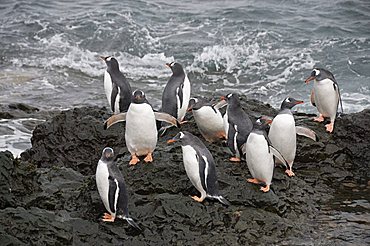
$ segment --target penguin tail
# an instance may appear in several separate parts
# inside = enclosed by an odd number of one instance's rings
[[[227,201],[224,197],[220,196],[213,196],[213,198],[217,199],[219,202],[226,206],[230,206],[231,205],[229,201]]]
[[[132,218],[128,217],[124,217],[125,220],[133,227],[140,231],[142,231],[142,229],[136,224]]]

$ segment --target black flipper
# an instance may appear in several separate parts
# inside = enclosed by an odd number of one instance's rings
[[[111,96],[111,108],[114,114],[115,110],[115,104],[116,98],[118,94],[118,86],[114,83],[111,85],[113,86]]]
[[[112,213],[115,213],[116,211],[114,204],[115,204],[115,199],[116,195],[117,185],[114,178],[111,176],[108,177],[109,183],[109,190],[108,192],[109,206]]]

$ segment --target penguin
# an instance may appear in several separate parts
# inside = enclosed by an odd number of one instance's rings
[[[126,145],[131,155],[130,165],[135,165],[140,161],[139,156],[146,156],[143,160],[147,163],[153,161],[152,154],[157,144],[158,134],[157,129],[156,120],[165,121],[171,124],[178,126],[177,120],[169,114],[158,112],[154,112],[152,106],[149,104],[143,91],[139,90],[135,90],[132,95],[132,101],[127,112],[125,113],[121,113],[111,116],[104,124],[105,129],[106,129],[119,122],[126,121],[125,132],[125,139]]]
[[[325,125],[327,131],[331,133],[333,131],[339,103],[341,107],[341,112],[343,113],[342,101],[341,99],[339,86],[336,80],[331,72],[322,68],[314,68],[311,74],[305,81],[307,85],[311,80],[314,80],[314,85],[313,89],[311,93],[311,103],[318,109],[319,113],[319,117],[315,117],[313,121],[323,122],[325,117],[330,117],[330,123]]]
[[[296,105],[301,104],[304,102],[290,97],[286,97],[283,101],[281,105],[279,113],[275,117],[272,122],[269,131],[268,136],[272,144],[282,155],[287,162],[289,168],[284,172],[291,177],[295,175],[292,170],[292,166],[295,158],[296,152],[296,134],[303,135],[308,137],[316,141],[316,134],[311,130],[307,128],[304,131],[303,127],[296,127],[294,118],[291,109]]]
[[[107,68],[104,75],[104,87],[106,96],[111,109],[114,114],[118,114],[118,113],[127,111],[131,102],[131,97],[132,91],[130,85],[123,74],[119,69],[119,65],[117,61],[114,57],[110,56],[105,57],[101,56],[101,59],[105,61]]]
[[[264,183],[266,187],[261,187],[262,192],[269,192],[273,175],[274,167],[274,161],[273,157],[274,155],[287,167],[287,163],[286,161],[279,152],[279,151],[274,148],[269,140],[265,131],[271,121],[272,120],[265,116],[261,116],[254,124],[253,129],[249,135],[247,140],[243,147],[243,151],[246,155],[246,160],[248,168],[253,178],[246,179],[248,182],[256,184]]]
[[[98,190],[100,196],[106,209],[110,213],[104,213],[102,220],[106,222],[114,222],[116,217],[118,218],[125,219],[130,225],[139,230],[141,229],[134,221],[129,215],[128,210],[128,196],[124,179],[119,169],[114,161],[114,152],[112,148],[106,147],[103,151],[100,159],[97,166],[96,173],[96,183]]]
[[[165,113],[169,114],[176,118],[180,123],[185,123],[184,119],[187,109],[189,102],[191,90],[191,85],[189,80],[181,65],[175,62],[167,63],[166,64],[172,71],[172,75],[166,85],[163,92],[162,97],[162,107],[161,111]]]
[[[183,159],[185,170],[191,182],[195,187],[201,194],[201,197],[192,196],[193,199],[198,202],[203,202],[204,199],[208,197],[209,198],[216,199],[224,205],[229,206],[230,204],[226,199],[219,194],[217,177],[216,173],[215,162],[211,154],[207,148],[200,139],[195,136],[187,131],[183,131],[178,133],[175,137],[167,141],[169,143],[179,142],[181,144],[183,155]]]
[[[230,161],[236,162],[240,162],[241,154],[241,146],[246,142],[247,138],[253,127],[253,124],[248,115],[244,111],[241,107],[238,93],[231,93],[227,95],[220,98],[227,102],[227,107],[226,112],[223,118],[224,122],[224,126],[227,137],[227,144],[234,156],[230,158]]]
[[[201,134],[207,141],[211,143],[226,139],[226,135],[223,123],[223,118],[219,110],[219,108],[223,106],[223,101],[215,105],[203,99],[197,98],[190,98],[188,110],[193,113],[194,119],[198,127]]]

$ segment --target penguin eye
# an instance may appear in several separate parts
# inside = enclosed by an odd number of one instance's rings
[[[318,76],[320,74],[320,70],[316,69],[312,70],[315,72],[315,76]]]
[[[171,62],[170,65],[172,68],[175,64],[175,62]]]
[[[261,124],[261,120],[259,118],[256,122],[259,124]]]
[[[182,139],[184,137],[184,133],[180,132],[180,138]]]
[[[287,99],[285,101],[289,103],[290,102],[291,102],[289,98],[285,98]]]

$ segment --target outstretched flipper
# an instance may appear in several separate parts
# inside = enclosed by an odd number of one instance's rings
[[[319,140],[318,139],[318,138],[315,132],[312,130],[308,128],[300,126],[296,126],[296,134],[307,137],[315,141]]]
[[[154,112],[156,120],[161,121],[163,121],[171,124],[177,127],[180,127],[180,125],[176,118],[174,117],[169,114],[161,112]]]
[[[270,152],[283,163],[286,168],[288,168],[288,164],[286,160],[278,150],[271,145],[269,147]]]
[[[118,113],[120,114],[116,114],[107,119],[104,123],[104,129],[107,129],[113,125],[119,122],[122,122],[126,120],[126,113]]]

